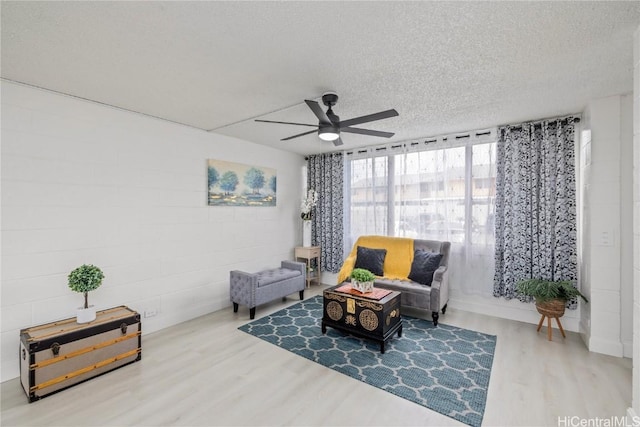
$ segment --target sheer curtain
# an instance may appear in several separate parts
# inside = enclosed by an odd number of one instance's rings
[[[388,201],[389,191],[388,168],[388,158],[384,156],[347,160],[345,166],[345,174],[347,183],[345,191],[345,228],[345,252],[348,253],[358,237],[362,235],[388,235]]]
[[[496,151],[495,142],[479,142],[474,137],[453,144],[445,142],[415,149],[411,144],[385,149],[370,149],[347,158],[345,169],[347,188],[345,195],[347,216],[345,221],[346,233],[345,245],[349,250],[359,235],[374,234],[425,239],[443,240],[452,242],[452,254],[450,258],[450,278],[452,289],[463,293],[491,295],[494,272],[494,238],[493,229],[495,198],[495,163]]]
[[[343,202],[344,174],[344,154],[340,152],[330,154],[312,155],[308,157],[307,167],[307,188],[315,190],[318,194],[318,202],[312,213],[312,244],[321,246],[321,270],[338,273],[344,259],[343,254],[344,238],[343,228],[344,222],[343,217],[344,213]]]
[[[494,297],[527,299],[515,292],[515,286],[521,280],[533,277],[552,280],[571,280],[575,285],[577,278],[577,254],[575,157],[575,117],[562,120],[549,120],[499,128],[496,216],[496,268],[494,288]],[[575,308],[575,300],[568,307]]]

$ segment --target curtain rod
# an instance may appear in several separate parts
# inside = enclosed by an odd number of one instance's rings
[[[365,153],[372,149],[377,152],[389,149],[395,149],[403,147],[413,147],[422,144],[429,144],[437,142],[438,140],[445,141],[449,139],[457,140],[474,137],[479,137],[489,135],[491,136],[492,130],[477,130],[479,131],[462,133],[454,135],[450,134],[445,136],[437,137],[429,137],[423,140],[421,139],[417,141],[416,140],[401,142],[387,146],[371,147],[368,149],[364,149],[345,151],[345,155],[351,155],[355,153],[360,154]],[[497,127],[492,129],[497,130]]]
[[[546,121],[566,121],[570,119],[574,119],[574,122],[579,123],[581,119],[580,115],[570,115],[562,117],[541,119],[533,121],[529,121],[521,123],[511,125],[507,124],[508,125],[501,125],[497,128],[508,126],[514,129],[522,128],[524,124],[534,125],[534,126],[542,123]]]
[[[460,140],[465,138],[486,136],[491,134],[494,129],[497,132],[500,127],[509,126],[514,129],[522,128],[522,124],[539,124],[545,121],[565,121],[571,118],[578,124],[581,120],[580,114],[571,114],[561,117],[553,117],[511,125],[499,125],[495,128],[467,132],[462,132],[458,134],[451,134],[435,137],[428,137],[424,139],[406,141],[397,143],[390,146],[385,146],[371,147],[368,149],[356,149],[348,151],[344,151],[345,155],[361,154],[366,153],[370,148],[377,152],[384,151],[388,149],[395,149],[403,147],[413,147],[424,143],[425,145],[437,142],[439,140],[446,141],[450,138],[453,140]]]

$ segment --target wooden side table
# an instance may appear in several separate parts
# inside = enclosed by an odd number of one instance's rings
[[[306,260],[307,270],[306,284],[308,288],[312,282],[314,282],[319,285],[320,283],[320,256],[321,250],[320,246],[300,247],[295,247],[294,256],[296,261]],[[312,260],[316,260],[314,269]]]

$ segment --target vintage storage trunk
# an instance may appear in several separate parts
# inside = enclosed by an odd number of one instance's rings
[[[20,360],[21,383],[31,403],[36,400],[112,370],[141,359],[141,328],[140,315],[127,307],[121,306],[97,312],[95,321],[84,324],[76,324],[76,317],[21,330]]]
[[[344,291],[345,285],[339,285],[323,290],[323,305],[322,334],[326,333],[327,326],[362,337],[374,340],[380,343],[381,352],[385,353],[385,343],[391,339],[396,332],[402,336],[401,302],[400,292],[380,289],[370,294],[363,294],[357,291]],[[384,296],[375,297],[376,292]]]

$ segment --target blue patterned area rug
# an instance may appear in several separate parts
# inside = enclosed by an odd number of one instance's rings
[[[316,296],[242,326],[241,330],[322,365],[411,401],[472,426],[481,426],[496,343],[496,336],[485,334],[440,323],[437,327],[427,320],[404,316],[402,337],[395,336],[387,342],[384,355],[380,353],[380,345],[372,341],[354,337],[328,327],[325,335],[321,333],[322,296]]]

